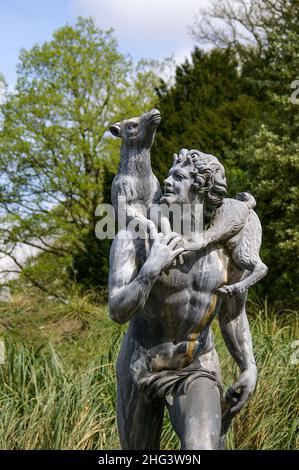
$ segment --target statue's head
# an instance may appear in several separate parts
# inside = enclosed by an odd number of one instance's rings
[[[165,186],[164,194],[161,201],[168,204],[181,203],[190,203],[195,202],[199,198],[203,200],[204,204],[204,214],[206,221],[212,218],[217,207],[221,205],[227,191],[227,188],[224,168],[216,157],[212,155],[203,153],[197,150],[192,150],[182,149],[178,155],[174,153],[174,161],[169,173],[168,177],[164,182]]]
[[[159,110],[153,109],[148,112],[140,116],[118,122],[110,126],[110,131],[114,136],[122,139],[124,145],[128,147],[135,147],[141,150],[144,148],[150,148],[154,140],[156,130],[161,121],[161,116]]]

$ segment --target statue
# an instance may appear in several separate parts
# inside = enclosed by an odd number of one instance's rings
[[[143,178],[145,169],[151,176],[149,150],[154,137],[152,125],[145,130],[152,135],[146,153],[142,147],[144,141],[139,140],[131,156],[129,151],[121,163],[115,182],[116,186],[126,177],[125,196],[134,195],[126,205],[129,219],[137,218],[145,231],[149,227],[149,236],[138,239],[129,227],[122,228],[113,242],[110,255],[109,294],[109,308],[111,319],[119,323],[129,323],[117,362],[117,422],[122,449],[159,450],[164,410],[167,406],[172,425],[180,440],[181,449],[187,450],[223,448],[226,433],[231,421],[255,389],[257,374],[250,332],[245,309],[248,288],[266,274],[267,269],[260,259],[261,227],[253,208],[255,204],[254,198],[247,193],[241,193],[236,200],[226,198],[225,170],[216,157],[194,150],[183,149],[174,158],[174,162],[165,181],[165,191],[160,201],[168,206],[175,205],[182,209],[182,233],[170,232],[172,220],[158,219],[155,211],[154,221],[149,222],[145,214],[139,213],[138,201],[146,194],[147,211],[160,193],[154,178]],[[222,388],[219,360],[214,345],[211,323],[217,316],[224,340],[230,353],[240,368],[240,375],[224,396]],[[140,128],[136,135],[144,131],[146,119],[142,117],[134,120]],[[132,169],[132,161],[134,169],[128,179],[128,166]],[[192,223],[183,223],[188,215]],[[122,137],[125,141],[129,137],[123,133]],[[131,147],[124,142],[123,147]]]

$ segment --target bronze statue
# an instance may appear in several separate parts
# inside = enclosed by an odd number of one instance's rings
[[[257,375],[250,332],[245,309],[248,287],[265,275],[266,269],[258,254],[261,241],[261,228],[257,217],[253,210],[254,200],[248,193],[239,196],[237,200],[226,199],[226,182],[224,169],[216,157],[193,150],[182,149],[178,156],[174,155],[174,163],[165,182],[165,190],[160,202],[181,207],[183,232],[179,234],[170,231],[158,232],[160,227],[156,219],[150,223],[149,237],[136,238],[129,227],[123,228],[117,235],[111,246],[109,284],[109,309],[111,318],[118,323],[130,322],[117,361],[117,419],[120,441],[123,449],[159,449],[164,409],[166,405],[174,429],[179,437],[182,449],[223,449],[225,433],[233,417],[242,407],[255,388]],[[211,323],[217,316],[223,337],[230,353],[240,368],[240,375],[225,395],[222,390],[219,360],[214,345]],[[150,188],[144,188],[145,193],[158,194]],[[151,185],[151,178],[142,180],[144,185]],[[140,217],[135,205],[135,213],[131,217]],[[192,223],[183,223],[187,215]],[[118,173],[123,173],[125,166],[121,165]],[[150,164],[149,151],[146,162]],[[142,194],[142,184],[138,190]],[[139,154],[144,155],[140,147]]]

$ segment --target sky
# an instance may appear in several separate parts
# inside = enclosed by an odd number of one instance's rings
[[[147,58],[162,59],[173,54],[177,63],[182,62],[190,53],[194,46],[194,42],[188,33],[188,26],[192,25],[196,14],[198,14],[200,9],[211,4],[211,0],[0,0],[0,70],[12,90],[16,80],[16,68],[20,48],[30,49],[34,44],[43,42],[51,39],[53,31],[67,24],[74,24],[78,16],[93,17],[98,27],[105,29],[113,28],[119,44],[120,51],[126,54],[131,54],[134,59]]]

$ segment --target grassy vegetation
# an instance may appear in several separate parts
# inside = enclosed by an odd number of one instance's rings
[[[114,366],[121,337],[125,329],[109,320],[106,306],[96,303],[93,293],[85,296],[72,293],[70,302],[65,305],[49,298],[39,292],[24,290],[13,295],[13,301],[9,304],[0,304],[0,337],[6,341],[6,362],[0,368],[0,405],[1,409],[0,432],[0,449],[119,449],[115,420],[115,375]],[[268,308],[267,303],[250,302],[249,307],[250,322],[259,372],[257,392],[242,413],[236,419],[228,437],[228,449],[299,449],[299,381],[298,366],[291,364],[290,357],[293,351],[290,343],[299,337],[299,322],[295,311],[279,311],[278,307]],[[231,385],[237,370],[224,345],[217,328],[215,328],[216,341],[223,368],[223,379],[225,386]],[[162,449],[178,448],[178,441],[171,428],[166,415],[162,443]]]

